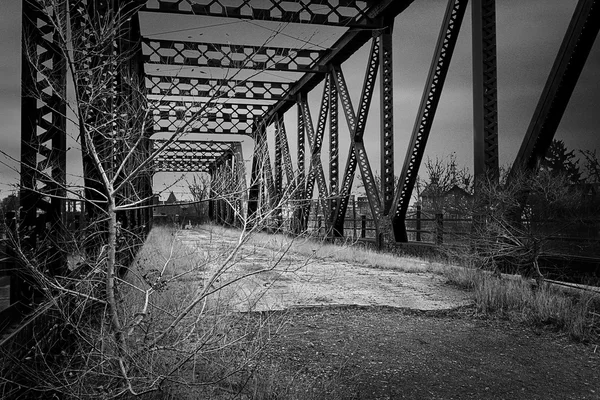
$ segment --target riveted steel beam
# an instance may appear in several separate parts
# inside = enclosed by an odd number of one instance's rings
[[[245,163],[241,143],[237,142],[233,144],[233,149],[234,174],[236,181],[236,186],[235,205],[236,219],[234,223],[241,227],[246,216],[245,211],[245,206],[247,203],[247,189],[246,184]]]
[[[303,101],[301,93],[297,97],[297,171],[298,169],[296,180],[296,209],[294,218],[295,222],[294,231],[297,233],[303,232],[307,227],[306,223],[307,221],[308,215],[305,211],[307,198],[304,190],[306,181],[305,170],[305,123],[304,116],[301,105]]]
[[[309,141],[309,145],[311,152],[309,171],[307,179],[305,193],[308,200],[312,200],[314,189],[314,184],[316,179],[323,211],[325,216],[329,217],[329,211],[327,201],[329,197],[326,180],[321,161],[321,151],[326,123],[329,107],[329,97],[330,79],[328,78],[325,82],[318,120],[317,129],[315,132],[306,96],[302,96],[300,106],[305,124],[305,128]],[[307,214],[311,211],[308,208]],[[310,201],[308,203],[310,208]]]
[[[284,121],[283,116],[279,116],[275,122],[276,134],[280,145],[282,157],[282,161],[285,172],[287,183],[289,186],[294,184],[295,179],[289,146],[285,125]]]
[[[430,68],[408,148],[394,198],[392,213],[393,217],[392,224],[396,241],[404,242],[408,240],[404,221],[425,149],[437,109],[458,37],[467,6],[468,0],[450,0],[447,7]]]
[[[151,65],[155,64],[242,69],[267,70],[299,72],[319,72],[320,70],[316,63],[323,55],[323,50],[300,49],[259,46],[212,43],[202,43],[143,38],[144,60],[146,64]]]
[[[333,80],[334,78],[332,73],[330,73],[328,78],[330,82],[329,93],[329,116],[330,120],[329,131],[329,174],[330,194],[329,217],[328,215],[329,224],[333,224],[335,217],[335,211],[338,207],[339,175],[339,124],[338,101],[338,92]]]
[[[273,206],[275,197],[273,173],[271,165],[266,134],[266,129],[263,125],[256,130],[254,140],[254,150],[253,154],[248,203],[248,217],[251,224],[255,224],[264,217],[264,209]]]
[[[472,0],[472,28],[473,88],[474,144],[474,173],[476,181],[483,177],[487,177],[497,180],[499,175],[498,133],[497,75],[496,46],[496,33],[495,0]]]
[[[523,169],[534,171],[539,167],[540,160],[544,157],[553,139],[585,63],[600,29],[600,5],[598,0],[580,0],[577,5],[537,106],[511,170],[513,173]]]
[[[334,234],[343,235],[343,225],[355,172],[357,164],[358,165],[378,234],[379,232],[379,220],[381,216],[381,204],[377,186],[373,175],[363,141],[363,137],[369,108],[375,84],[375,80],[379,66],[379,49],[380,43],[379,38],[375,37],[372,43],[369,59],[357,114],[354,114],[351,100],[341,68],[333,65],[333,75],[351,135],[351,144],[343,180],[340,190],[340,198],[336,214],[334,228]]]
[[[368,9],[369,2],[345,0],[333,2],[329,0],[313,0],[309,2],[303,2],[288,0],[274,0],[259,2],[248,0],[243,0],[234,4],[221,0],[196,0],[192,2],[180,0],[176,1],[156,0],[147,3],[141,11],[218,17],[235,18],[248,20],[275,21],[289,23],[298,23],[318,25],[328,25],[345,27],[354,26],[366,27],[364,17]]]
[[[381,73],[380,78],[381,120],[380,157],[381,189],[382,199],[381,197],[383,215],[388,215],[392,207],[393,202],[395,181],[394,168],[394,148],[393,91],[393,44],[392,40],[393,22],[393,18],[388,26],[380,33],[380,69]]]
[[[279,130],[279,126],[275,126],[275,143],[274,166],[274,182],[275,204],[280,205],[283,198],[283,153],[282,146],[283,148],[282,139]],[[282,218],[281,207],[277,207],[275,210],[275,216],[277,228],[280,228],[282,224]]]

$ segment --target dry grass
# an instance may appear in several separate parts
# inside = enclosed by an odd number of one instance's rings
[[[478,310],[483,313],[501,315],[520,321],[537,325],[551,326],[567,334],[575,340],[597,339],[598,329],[600,322],[595,311],[600,300],[597,293],[584,291],[579,294],[568,294],[551,285],[544,283],[538,286],[530,281],[520,278],[498,276],[485,271],[468,268],[454,267],[447,269],[445,275],[450,282],[458,286],[472,291],[474,300]]]
[[[441,271],[440,267],[435,263],[412,257],[404,257],[400,258],[394,255],[365,248],[358,242],[349,241],[339,244],[334,244],[308,236],[292,237],[280,234],[273,235],[259,232],[250,239],[250,243],[262,246],[277,252],[284,250],[316,260],[329,260],[339,262],[346,262],[354,265],[385,269],[393,269],[405,272],[423,273],[424,272]]]

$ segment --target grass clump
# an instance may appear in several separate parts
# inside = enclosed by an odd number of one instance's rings
[[[539,326],[549,326],[566,333],[573,339],[582,341],[598,339],[599,323],[596,310],[600,301],[598,293],[588,291],[577,294],[566,293],[547,283],[535,284],[528,280],[518,277],[503,277],[481,270],[470,268],[450,267],[444,273],[450,283],[472,291],[474,301],[479,312],[487,314],[494,314]]]
[[[348,241],[341,243],[330,243],[311,236],[292,237],[281,234],[258,233],[250,239],[250,243],[277,251],[285,250],[307,258],[322,261],[344,262],[359,266],[367,266],[384,269],[393,269],[405,272],[421,273],[433,271],[437,267],[432,263],[416,258],[404,257],[400,258],[392,254],[376,251],[365,247],[354,241]]]

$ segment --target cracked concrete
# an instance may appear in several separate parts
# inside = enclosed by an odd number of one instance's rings
[[[232,283],[219,293],[220,299],[227,298],[231,307],[239,311],[254,311],[277,310],[308,306],[344,305],[385,306],[418,310],[439,310],[456,308],[470,303],[469,295],[460,289],[447,285],[443,276],[431,273],[404,272],[398,269],[382,269],[336,261],[316,259],[289,252],[279,259],[282,253],[267,247],[254,244],[245,244],[235,257],[235,262],[222,277],[217,285]],[[205,230],[185,230],[178,233],[178,239],[188,246],[207,254],[214,250],[214,246],[234,246],[235,238]],[[256,274],[231,283],[248,272]],[[410,262],[425,263],[419,260],[410,260]]]

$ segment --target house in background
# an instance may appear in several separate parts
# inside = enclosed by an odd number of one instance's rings
[[[470,211],[474,196],[464,189],[456,185],[444,190],[443,188],[436,184],[429,184],[423,191],[420,196],[419,202],[421,205],[423,213],[434,215],[435,214],[443,214],[445,218],[454,219],[464,218],[470,216]]]
[[[171,223],[178,224],[186,224],[188,223],[197,224],[206,222],[207,216],[205,203],[197,204],[189,204],[189,201],[179,201],[174,193],[171,191],[166,201],[160,201],[158,194],[154,198],[154,205],[153,209],[154,217],[154,222],[160,224],[167,224]]]

